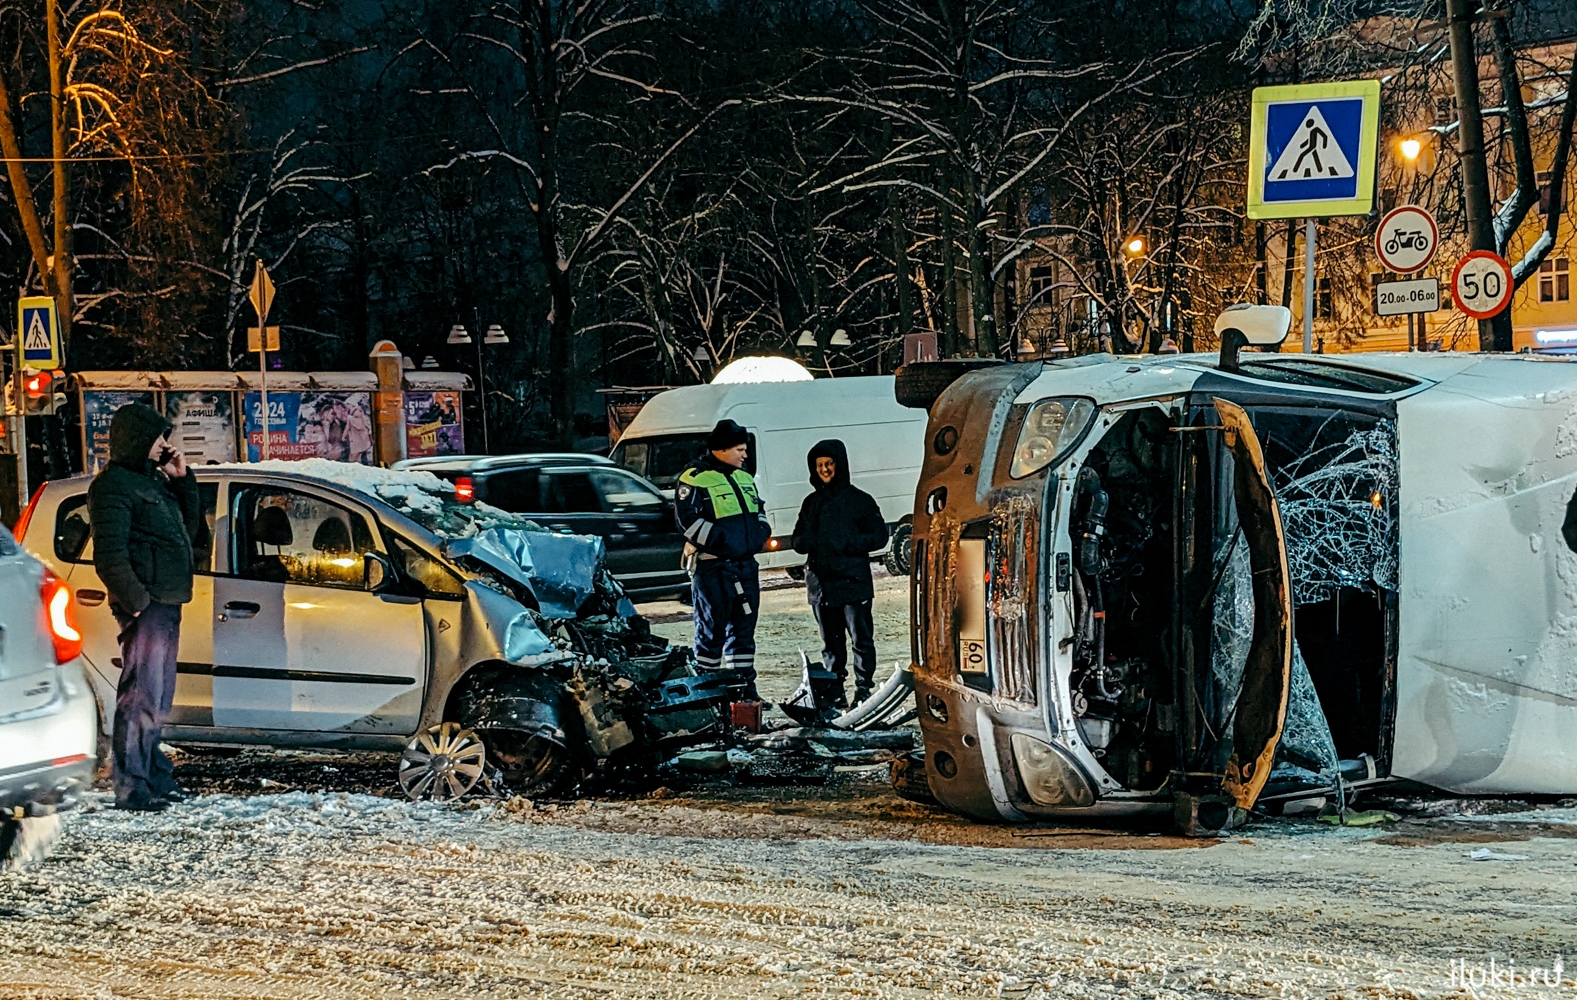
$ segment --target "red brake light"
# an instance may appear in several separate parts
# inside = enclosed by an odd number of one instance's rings
[[[21,543],[24,539],[28,524],[33,513],[40,500],[43,487],[42,484],[35,492],[20,516],[13,530],[15,538]]]
[[[472,477],[458,477],[455,481],[456,498],[458,502],[468,504],[474,502],[475,497],[474,483]]]
[[[53,640],[56,662],[65,663],[79,656],[82,650],[82,635],[78,629],[69,586],[46,570],[41,587],[41,595],[50,632]]]

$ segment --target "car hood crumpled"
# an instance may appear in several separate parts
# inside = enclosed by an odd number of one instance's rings
[[[593,592],[604,554],[603,539],[597,536],[529,532],[511,528],[493,527],[468,537],[445,541],[443,553],[450,558],[470,557],[528,587],[537,600],[542,615],[553,618],[574,618],[579,608]]]

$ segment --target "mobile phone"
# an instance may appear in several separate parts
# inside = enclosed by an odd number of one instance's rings
[[[167,464],[176,456],[176,451],[172,448],[166,445],[161,451],[156,465],[161,467]]]

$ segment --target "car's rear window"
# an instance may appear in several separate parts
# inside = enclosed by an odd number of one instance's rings
[[[63,500],[57,510],[53,545],[56,557],[63,562],[89,564],[93,562],[92,534],[87,493],[82,493]],[[194,544],[194,570],[199,573],[208,573],[212,565],[213,530],[215,520],[218,486],[217,482],[199,482],[200,505],[203,515]]]
[[[1396,393],[1412,388],[1418,384],[1415,380],[1399,375],[1319,361],[1310,358],[1272,355],[1240,359],[1241,373],[1256,379],[1315,387],[1381,395]]]

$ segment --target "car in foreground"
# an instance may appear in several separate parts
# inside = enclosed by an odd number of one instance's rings
[[[198,569],[182,625],[174,702],[165,738],[175,744],[405,750],[399,777],[408,794],[450,797],[466,792],[495,767],[509,788],[529,795],[565,789],[584,768],[710,731],[732,692],[715,677],[700,683],[685,651],[652,634],[603,565],[601,538],[552,532],[486,503],[460,501],[454,485],[420,470],[392,471],[315,459],[197,468],[204,522],[195,546]],[[30,505],[21,541],[72,587],[83,634],[83,656],[102,705],[112,706],[119,673],[118,628],[93,565],[87,476],[44,484]]]
[[[1577,677],[1571,629],[1577,602],[1577,364],[1545,358],[1448,353],[1321,355],[1237,352],[1245,343],[1278,344],[1291,317],[1274,307],[1233,307],[1218,320],[1222,355],[1094,356],[990,368],[961,376],[932,403],[915,514],[916,689],[930,791],[952,810],[1005,820],[1171,811],[1186,830],[1227,829],[1251,809],[1400,778],[1463,794],[1577,795]]]
[[[98,752],[93,690],[84,675],[81,659],[82,635],[77,629],[70,587],[22,549],[5,527],[0,527],[0,869],[42,858],[59,827],[59,814],[75,806],[81,793],[90,786]]]
[[[553,532],[595,535],[604,539],[606,566],[633,600],[654,600],[687,593],[690,580],[680,565],[684,539],[677,526],[671,502],[652,483],[601,456],[571,453],[547,453],[484,457],[462,456],[406,460],[394,468],[425,471],[454,483],[461,500],[476,500],[529,519]]]

